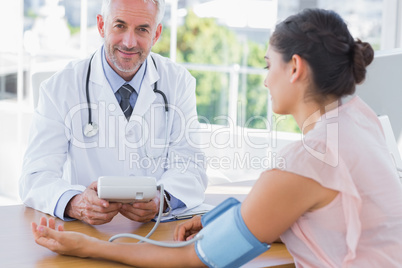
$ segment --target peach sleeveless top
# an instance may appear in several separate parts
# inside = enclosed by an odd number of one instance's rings
[[[284,158],[286,165],[283,170],[301,175],[313,179],[325,187],[338,191],[337,197],[328,205],[320,209],[303,214],[281,237],[290,252],[293,256],[297,267],[402,267],[402,184],[399,178],[387,147],[380,123],[375,113],[358,97],[354,97],[352,100],[323,115],[312,130],[307,133],[300,142],[293,143],[281,150],[279,155]]]

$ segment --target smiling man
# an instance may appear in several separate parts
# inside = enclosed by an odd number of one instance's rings
[[[164,0],[103,0],[102,15],[97,15],[97,26],[104,43],[90,58],[73,62],[41,84],[39,103],[33,118],[29,144],[24,160],[20,186],[20,196],[26,205],[66,220],[79,219],[91,224],[101,224],[109,222],[119,213],[135,221],[148,222],[158,213],[160,202],[164,202],[164,212],[183,206],[192,208],[202,203],[207,182],[204,163],[204,156],[198,148],[198,125],[195,95],[195,79],[182,67],[165,58],[151,52],[152,47],[160,37],[162,30],[161,22],[165,7]],[[99,199],[97,195],[97,179],[101,176],[152,176],[165,187],[164,201],[157,197],[146,203],[121,204]]]
[[[139,4],[134,4],[135,1],[125,0],[127,1],[110,1],[102,7],[102,15],[97,15],[97,22],[99,33],[104,40],[104,44],[106,59],[108,63],[116,73],[126,80],[130,81],[146,59],[149,54],[152,47],[160,37],[162,30],[162,26],[160,22],[156,21],[158,12],[158,5],[150,1]]]

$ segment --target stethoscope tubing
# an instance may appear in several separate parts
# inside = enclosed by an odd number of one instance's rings
[[[92,114],[90,106],[90,102],[89,85],[89,81],[91,70],[91,66],[92,60],[94,56],[94,54],[93,53],[90,59],[89,64],[87,71],[86,82],[86,96],[88,108],[88,124],[92,125]]]
[[[91,137],[97,134],[98,131],[98,127],[96,123],[92,122],[92,114],[89,90],[89,80],[91,72],[91,64],[95,53],[90,57],[89,63],[87,71],[85,89],[87,105],[88,105],[88,122],[86,126],[84,128],[84,135],[87,137]],[[168,102],[166,95],[163,91],[159,90],[158,91],[158,86],[157,82],[155,82],[153,91],[161,95],[164,101],[165,117],[166,128],[167,128],[168,120],[169,105]],[[156,69],[157,71],[158,69],[156,63],[153,57],[151,55],[151,58],[153,62]],[[166,129],[165,138],[165,143],[168,141],[168,132]],[[167,145],[168,144],[165,144],[164,148],[162,155],[166,153]],[[155,157],[149,154],[147,148],[146,150],[146,155],[151,158]]]

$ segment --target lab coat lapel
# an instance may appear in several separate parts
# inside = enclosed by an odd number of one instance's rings
[[[116,98],[103,72],[101,54],[102,50],[100,49],[96,51],[92,61],[91,68],[90,82],[92,82],[93,88],[93,92],[94,97],[90,97],[94,100],[90,102],[96,102],[103,107],[99,107],[100,110],[106,111],[106,113],[115,116],[124,116],[124,115],[120,108]]]
[[[117,116],[124,116],[123,112],[122,112],[109,84],[106,79],[103,72],[101,56],[101,48],[95,54],[91,65],[91,69],[90,82],[94,85],[94,90],[99,90],[94,95],[99,96],[97,100],[105,105],[105,109],[112,115]],[[156,99],[156,95],[153,91],[154,83],[158,81],[160,77],[150,56],[148,56],[147,61],[147,67],[144,79],[142,83],[141,89],[139,94],[130,120],[135,118],[136,115],[141,117],[150,109],[151,105]],[[117,109],[110,109],[109,105],[115,105]],[[92,102],[97,101],[94,97]]]
[[[154,83],[159,80],[159,75],[151,58],[148,55],[147,62],[147,67],[144,79],[142,83],[141,89],[139,94],[133,111],[133,115],[142,116],[149,110],[151,105],[156,99],[156,95],[153,90]],[[129,119],[133,119],[133,116]]]

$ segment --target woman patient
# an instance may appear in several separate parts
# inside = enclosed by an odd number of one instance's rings
[[[181,241],[190,239],[199,232],[204,236],[194,244],[179,248],[165,248],[145,243],[135,244],[102,241],[79,233],[64,231],[62,225],[55,229],[55,220],[42,218],[40,224],[32,223],[32,229],[37,243],[58,253],[72,256],[102,258],[137,266],[223,266],[238,265],[251,259],[245,258],[236,262],[224,262],[233,255],[233,249],[226,247],[220,248],[218,243],[232,236],[226,233],[228,226],[243,226],[234,228],[233,244],[244,245],[239,239],[244,236],[251,245],[247,252],[251,258],[267,249],[267,245],[280,238],[286,245],[298,267],[394,267],[402,265],[402,187],[385,142],[384,135],[375,113],[357,96],[347,101],[343,98],[354,93],[356,85],[365,80],[366,68],[373,59],[374,52],[369,44],[353,38],[341,17],[333,11],[317,9],[307,9],[279,23],[271,37],[265,58],[269,71],[264,83],[272,97],[272,109],[277,114],[292,114],[303,133],[303,140],[294,142],[279,152],[286,164],[283,168],[264,171],[243,203],[226,207],[216,219],[196,217],[178,226],[174,235],[175,240]],[[214,221],[222,221],[226,226],[209,232]],[[219,252],[219,258],[209,255],[211,251]]]

